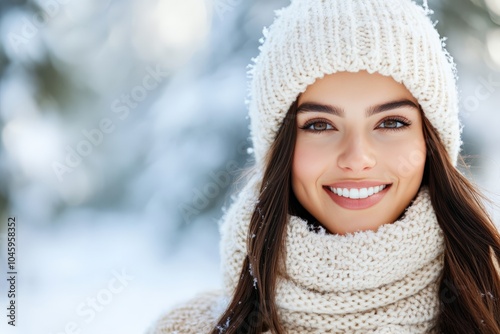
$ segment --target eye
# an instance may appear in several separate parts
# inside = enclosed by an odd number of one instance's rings
[[[382,122],[381,125],[382,128],[398,128],[405,125],[403,123],[395,120],[389,120]]]
[[[316,132],[320,132],[328,130],[333,130],[334,128],[332,125],[325,121],[317,120],[313,120],[308,122],[301,127],[300,128],[306,131]]]
[[[387,130],[392,129],[401,130],[406,127],[408,127],[411,123],[409,120],[401,118],[390,118],[384,120],[380,123],[379,127]]]

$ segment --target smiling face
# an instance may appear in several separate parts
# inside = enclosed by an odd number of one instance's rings
[[[362,72],[343,72],[327,75],[308,86],[306,91],[299,96],[296,122],[297,134],[292,170],[292,187],[295,195],[304,208],[332,233],[342,234],[365,230],[376,230],[379,226],[396,221],[418,192],[423,176],[426,152],[422,126],[422,118],[417,101],[407,89],[390,77]]]

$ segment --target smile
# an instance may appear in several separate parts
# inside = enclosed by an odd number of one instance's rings
[[[363,199],[374,195],[378,193],[387,187],[387,185],[380,185],[378,186],[366,188],[339,188],[329,187],[330,191],[340,196],[353,199]]]
[[[382,200],[393,184],[382,184],[374,186],[362,188],[348,188],[325,186],[324,188],[327,193],[334,203],[343,208],[351,210],[359,210],[366,209],[375,205]]]

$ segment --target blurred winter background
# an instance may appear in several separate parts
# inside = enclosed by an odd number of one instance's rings
[[[246,66],[257,53],[263,27],[271,24],[275,10],[287,5],[289,1],[193,0],[0,0],[0,247],[2,275],[0,281],[1,333],[93,333],[141,333],[168,307],[201,291],[220,287],[217,221],[222,214],[221,208],[230,202],[230,193],[239,171],[250,163],[246,106]],[[500,35],[500,0],[429,0],[437,25],[458,65],[460,79],[462,118],[465,125],[464,148],[475,180],[497,204],[500,192]],[[6,259],[6,226],[8,217],[16,216],[18,241],[17,327],[7,326]],[[492,209],[495,221],[499,222],[499,212]]]

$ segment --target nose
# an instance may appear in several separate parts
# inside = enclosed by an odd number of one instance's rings
[[[345,171],[358,172],[368,170],[374,167],[376,163],[375,155],[369,141],[358,134],[356,135],[352,135],[348,138],[345,138],[345,142],[341,149],[338,159],[338,166]]]

